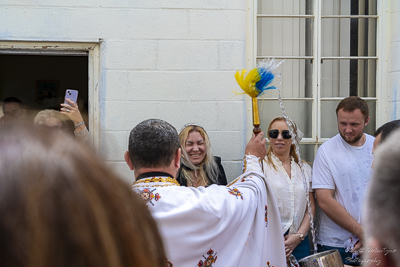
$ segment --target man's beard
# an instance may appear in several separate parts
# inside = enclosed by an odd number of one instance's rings
[[[340,133],[340,135],[343,139],[344,140],[349,144],[351,145],[352,144],[356,143],[362,138],[364,133],[362,131],[361,135],[357,136],[350,140]]]

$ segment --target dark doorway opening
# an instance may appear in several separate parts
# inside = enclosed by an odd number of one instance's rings
[[[45,109],[60,109],[60,103],[64,102],[64,98],[66,89],[74,89],[79,91],[78,99],[77,103],[86,125],[88,125],[88,55],[72,56],[58,55],[0,54],[0,100],[12,96],[22,100],[29,119],[33,119],[36,115],[38,111]],[[0,107],[0,114],[2,112]]]

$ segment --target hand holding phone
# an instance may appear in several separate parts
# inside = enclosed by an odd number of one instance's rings
[[[76,105],[78,96],[78,91],[76,90],[71,89],[67,89],[65,94],[65,98],[64,103],[66,104],[70,104],[65,100],[67,99],[71,99],[69,100],[73,101]]]
[[[61,104],[61,106],[60,113],[66,115],[74,122],[75,126],[78,125],[83,125],[84,127],[83,119],[78,108],[77,103],[78,91],[76,90],[71,89],[67,89],[65,95],[64,103]],[[72,101],[73,103],[69,102],[67,101]]]

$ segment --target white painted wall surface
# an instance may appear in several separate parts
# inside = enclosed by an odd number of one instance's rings
[[[168,121],[179,130],[185,123],[192,122],[202,124],[209,134],[215,155],[221,156],[228,179],[232,179],[240,173],[246,138],[246,120],[245,97],[235,95],[232,90],[239,90],[234,77],[235,71],[245,67],[245,47],[246,1],[240,0],[144,0],[84,0],[55,1],[45,0],[1,0],[0,5],[0,40],[14,40],[74,42],[96,42],[101,39],[99,100],[100,112],[100,150],[108,162],[128,181],[132,181],[133,175],[124,162],[123,155],[127,147],[129,131],[140,121],[150,118],[159,118]]]
[[[387,81],[388,89],[388,102],[390,103],[389,108],[390,114],[388,120],[400,119],[400,1],[394,0],[390,1],[390,31],[389,40],[388,72],[388,83]]]

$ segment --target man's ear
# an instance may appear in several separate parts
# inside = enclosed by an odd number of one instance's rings
[[[367,126],[370,120],[370,117],[369,117],[365,120],[365,124],[363,125]]]
[[[132,163],[129,155],[129,151],[126,151],[124,155],[124,158],[127,164],[131,170],[134,170],[134,167]]]
[[[181,148],[178,148],[175,154],[174,161],[174,165],[176,168],[180,168],[181,152]]]

